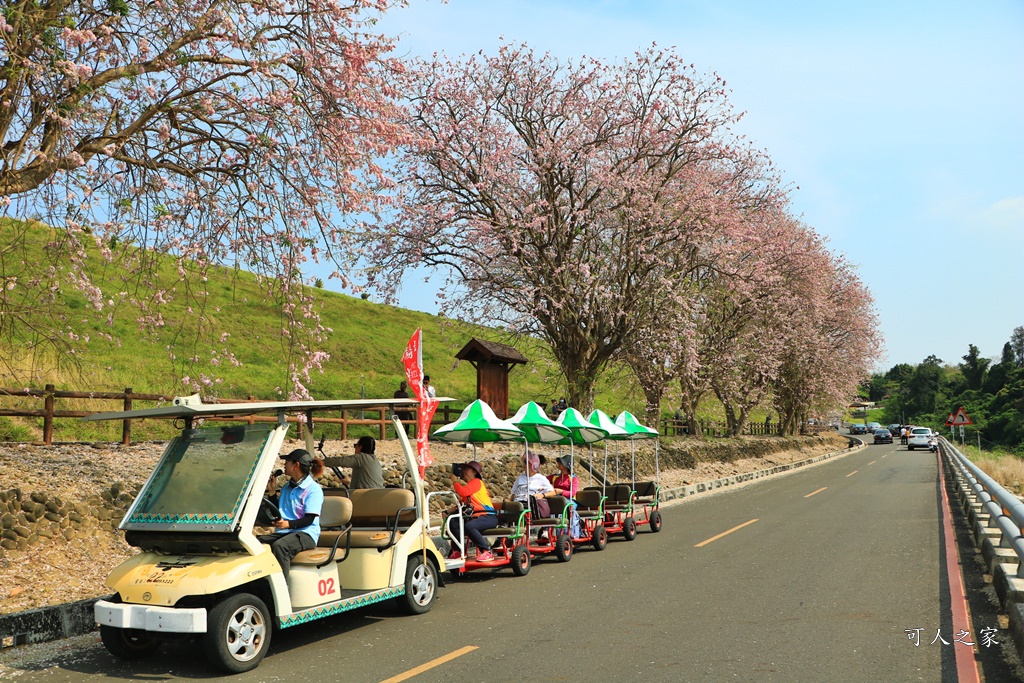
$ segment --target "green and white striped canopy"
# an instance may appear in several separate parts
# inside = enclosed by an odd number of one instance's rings
[[[590,423],[607,430],[607,440],[628,440],[632,438],[626,430],[615,423],[610,416],[596,408],[590,415],[588,419]]]
[[[560,414],[555,423],[571,430],[569,436],[559,443],[564,444],[570,444],[580,445],[592,443],[606,439],[608,432],[603,428],[588,422],[578,410],[570,407]]]
[[[465,408],[457,420],[441,427],[433,433],[433,437],[441,440],[454,442],[480,443],[523,439],[523,432],[509,421],[497,418],[492,409],[484,402],[478,399]]]
[[[656,430],[641,424],[629,411],[624,411],[615,418],[615,424],[623,429],[629,434],[629,438],[636,439],[642,439],[657,438],[659,434]]]
[[[521,407],[509,421],[520,429],[525,436],[528,443],[559,443],[568,437],[571,430],[567,427],[558,424],[546,416],[540,406],[531,401]]]

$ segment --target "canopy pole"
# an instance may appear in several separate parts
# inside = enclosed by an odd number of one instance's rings
[[[632,437],[630,440],[631,446],[631,482],[635,485],[636,480],[635,473],[635,441]]]
[[[660,439],[657,437],[655,437],[655,481],[657,485],[660,485],[659,455],[659,443]]]
[[[608,474],[608,445],[606,440],[604,446],[604,466],[603,470],[602,491],[602,496],[606,496],[606,489]]]

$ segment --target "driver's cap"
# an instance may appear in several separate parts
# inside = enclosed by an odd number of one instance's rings
[[[312,465],[313,461],[313,457],[306,449],[297,449],[282,457],[285,460],[295,462],[308,467]]]

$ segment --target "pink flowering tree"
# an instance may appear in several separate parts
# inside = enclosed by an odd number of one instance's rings
[[[847,404],[856,391],[858,384],[866,378],[881,348],[877,317],[873,309],[873,298],[848,263],[822,249],[809,255],[818,264],[807,269],[814,276],[792,281],[789,286],[794,302],[785,330],[786,341],[773,387],[774,402],[779,414],[780,433],[790,435],[801,431],[808,418]]]
[[[112,0],[100,3],[63,0],[56,2],[7,2],[0,18],[0,204],[8,218],[36,218],[52,227],[43,264],[16,258],[24,252],[9,243],[0,275],[8,295],[0,301],[0,333],[10,334],[15,304],[36,295],[45,307],[48,293],[71,287],[86,296],[91,314],[86,326],[109,321],[123,303],[130,303],[143,327],[158,328],[166,324],[160,309],[173,296],[201,315],[206,305],[205,279],[211,266],[230,265],[255,273],[281,311],[281,342],[294,353],[283,384],[290,393],[303,396],[308,373],[326,360],[319,349],[328,330],[322,327],[301,270],[307,259],[332,261],[340,278],[354,253],[347,229],[349,217],[379,210],[389,184],[378,162],[404,137],[394,101],[403,66],[390,55],[393,41],[368,31],[375,18],[398,0],[293,3],[274,0],[230,0],[207,2]],[[231,361],[215,326],[205,316],[182,348],[170,349],[193,388],[212,383],[216,368],[195,362],[194,347],[207,342],[223,350],[217,357]],[[82,335],[80,319],[54,325],[36,319],[41,335],[65,354]],[[121,280],[106,292],[89,276],[97,264],[116,264]],[[167,262],[174,265],[171,276],[156,274]],[[19,235],[5,225],[4,237]]]
[[[456,63],[443,58],[419,66],[420,84],[411,107],[416,138],[396,160],[404,196],[401,210],[369,227],[366,240],[376,254],[369,284],[393,292],[403,272],[420,264],[444,268],[450,275],[444,294],[444,311],[504,326],[517,333],[535,335],[547,341],[565,378],[571,404],[585,411],[592,408],[594,380],[646,321],[657,320],[665,303],[686,298],[687,292],[678,286],[701,261],[688,255],[711,241],[717,227],[708,219],[720,204],[718,179],[742,176],[748,163],[766,164],[727,132],[739,117],[729,106],[722,80],[698,74],[672,51],[651,48],[615,64],[586,58],[567,62],[519,46],[504,45],[494,57],[477,55]]]

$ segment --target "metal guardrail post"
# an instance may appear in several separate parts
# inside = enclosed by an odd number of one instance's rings
[[[999,528],[1002,537],[999,546],[1013,549],[1018,559],[1017,578],[1024,578],[1024,537],[1021,532],[1024,522],[1024,504],[1014,495],[1006,490],[968,459],[947,439],[942,438],[943,453],[961,473],[966,481],[966,487],[974,491],[982,505],[982,510],[989,514],[989,526]]]

